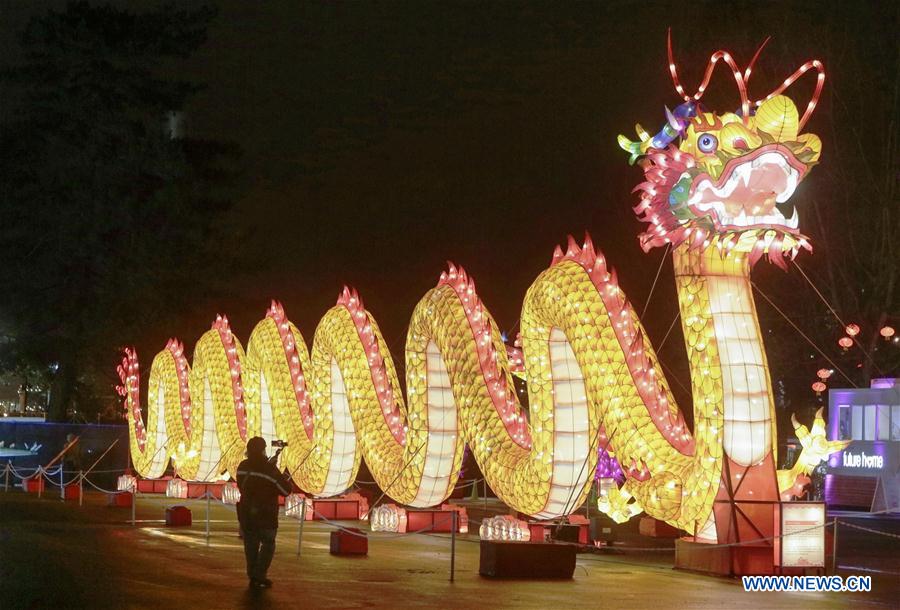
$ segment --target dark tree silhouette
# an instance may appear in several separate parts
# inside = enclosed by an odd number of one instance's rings
[[[826,89],[812,128],[824,138],[821,165],[813,170],[801,205],[805,206],[803,231],[811,236],[815,251],[814,256],[801,256],[787,278],[768,277],[760,285],[772,301],[812,341],[807,341],[763,298],[758,299],[765,326],[773,330],[767,345],[771,367],[788,385],[788,393],[811,410],[827,401],[824,392],[817,400],[810,387],[818,369],[837,369],[829,380],[830,387],[868,386],[874,376],[900,377],[900,343],[885,340],[879,333],[887,325],[900,331],[900,164],[900,51],[893,34],[900,23],[899,6],[861,3],[853,6],[842,5],[823,15],[797,37],[777,40],[768,57],[787,57],[789,47],[816,48],[827,69]],[[851,348],[844,350],[837,343],[851,323],[860,329]],[[775,62],[769,69],[786,75],[795,67]]]
[[[86,411],[101,409],[96,397],[111,389],[100,370],[111,371],[122,340],[134,334],[135,326],[171,316],[170,299],[211,289],[215,259],[208,247],[217,216],[229,205],[219,186],[229,177],[222,164],[233,152],[223,145],[178,137],[168,126],[167,113],[180,110],[197,85],[160,76],[160,65],[187,57],[202,44],[213,11],[205,7],[180,10],[168,7],[141,14],[76,2],[31,20],[20,37],[23,61],[2,75],[9,107],[3,109],[0,139],[0,253],[0,284],[5,288],[0,310],[2,362],[7,369],[30,364],[52,370],[49,420],[66,420],[79,390],[93,397],[80,405]]]

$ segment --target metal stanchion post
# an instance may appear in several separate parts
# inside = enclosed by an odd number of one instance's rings
[[[9,477],[11,465],[10,461],[8,461],[6,465],[5,474],[4,492],[8,492],[9,486]]]
[[[136,505],[137,495],[136,482],[132,487],[131,493],[132,495],[132,510],[131,523],[133,527],[136,523]]]
[[[833,523],[833,535],[832,564],[832,573],[833,575],[837,573],[838,561],[837,557],[838,543],[838,520],[835,516]]]
[[[38,484],[38,499],[42,498],[42,492],[44,484],[43,475],[43,468],[39,465],[36,471]]]
[[[453,510],[451,514],[451,521],[452,525],[451,530],[451,553],[450,576],[450,582],[454,582],[455,574],[455,549],[456,543],[457,521],[458,516],[456,510]]]
[[[64,475],[63,466],[61,463],[59,468],[60,480],[60,499],[64,501],[65,499],[65,490]]]
[[[301,513],[299,528],[298,539],[297,556],[299,557],[301,554],[302,539],[305,520],[306,510],[306,498],[303,498],[302,502]]]
[[[83,472],[79,470],[79,476],[78,480],[79,488],[79,506],[83,506]]]
[[[211,495],[207,488],[206,497],[206,540],[207,546],[209,545],[210,529],[210,499]]]

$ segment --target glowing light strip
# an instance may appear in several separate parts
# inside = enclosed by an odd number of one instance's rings
[[[171,339],[166,343],[166,348],[171,354],[175,362],[175,366],[179,390],[179,397],[181,408],[181,418],[187,439],[191,437],[191,401],[189,387],[189,368],[186,359],[183,354],[183,344],[176,339]]]
[[[521,447],[527,449],[531,449],[531,439],[527,423],[520,413],[514,389],[507,387],[506,377],[498,368],[497,356],[492,340],[493,329],[484,313],[485,309],[475,289],[474,281],[466,274],[465,270],[450,263],[448,271],[442,273],[437,286],[447,285],[452,288],[461,302],[474,337],[483,376],[495,408],[511,438]]]
[[[669,68],[677,93],[683,97],[685,101],[698,100],[702,97],[710,81],[713,70],[719,60],[724,60],[731,69],[741,98],[742,116],[745,122],[749,117],[749,100],[744,79],[730,53],[721,50],[712,54],[708,63],[703,80],[693,96],[687,95],[679,80],[671,43],[671,30],[669,30],[667,43]]]
[[[266,316],[274,321],[279,334],[286,358],[297,403],[301,416],[301,420],[308,439],[313,440],[314,431],[309,394],[306,387],[305,375],[302,370],[295,341],[281,303],[273,300]]]
[[[357,292],[345,286],[336,304],[345,307],[349,313],[365,350],[373,382],[376,388],[376,392],[385,421],[394,438],[399,444],[404,445],[406,433],[403,427],[403,419],[395,401],[393,391],[379,346],[373,331],[372,323]]]
[[[789,77],[775,90],[763,99],[757,100],[754,105],[760,106],[764,101],[782,93],[805,73],[814,67],[818,73],[816,86],[812,97],[798,125],[798,130],[802,130],[809,118],[812,114],[818,102],[824,85],[825,73],[823,64],[818,60],[812,60],[805,63],[799,68]]]
[[[217,331],[224,347],[230,371],[235,414],[239,433],[242,440],[247,441],[247,417],[243,395],[243,390],[241,380],[241,364],[234,341],[234,337],[229,325],[227,316],[217,316],[211,328]]]
[[[141,417],[140,396],[140,370],[136,350],[132,348],[125,348],[122,362],[117,368],[117,372],[122,383],[116,389],[120,396],[125,398],[131,414],[133,428],[139,450],[143,453],[147,440],[146,431]]]

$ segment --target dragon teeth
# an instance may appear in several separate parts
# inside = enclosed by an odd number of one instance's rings
[[[787,201],[793,194],[798,184],[799,179],[798,172],[792,168],[788,176],[788,181],[785,190],[776,196],[776,202],[783,203]]]

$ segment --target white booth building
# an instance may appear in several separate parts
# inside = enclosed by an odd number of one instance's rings
[[[853,440],[847,448],[830,456],[825,481],[825,500],[831,507],[840,508],[900,512],[900,379],[874,379],[870,388],[854,389],[833,389],[829,391],[829,439]]]

